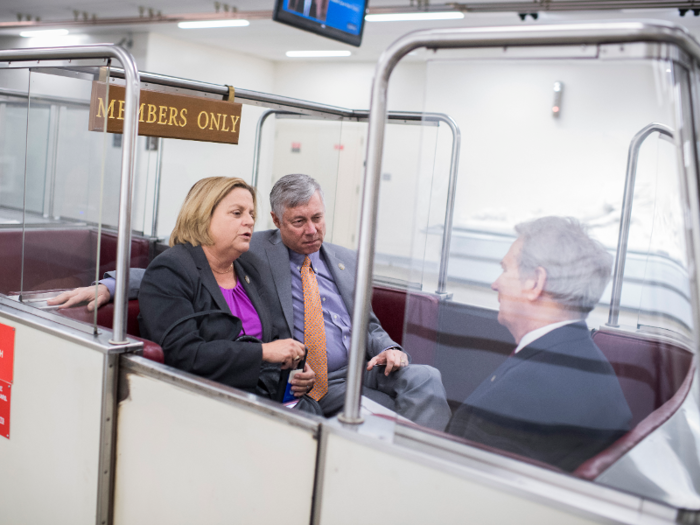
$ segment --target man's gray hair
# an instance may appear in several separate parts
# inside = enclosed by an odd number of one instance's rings
[[[304,174],[289,174],[280,178],[274,185],[270,194],[270,199],[271,209],[281,221],[284,211],[288,208],[293,208],[308,203],[315,193],[318,191],[322,202],[325,204],[323,191],[320,185],[316,180],[309,176]]]
[[[564,307],[581,313],[584,318],[593,309],[600,299],[611,276],[613,258],[601,243],[591,238],[582,224],[574,218],[549,216],[519,224],[514,227],[522,242],[519,264],[521,279],[532,277],[538,267],[544,268],[547,275],[544,291]]]

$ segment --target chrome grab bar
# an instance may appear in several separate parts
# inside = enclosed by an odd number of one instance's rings
[[[629,146],[625,184],[621,214],[619,233],[613,275],[609,316],[607,326],[618,327],[621,294],[626,258],[636,177],[638,159],[641,146],[648,136],[656,132],[674,139],[674,131],[667,126],[657,123],[651,123],[638,132],[633,138]]]
[[[452,142],[448,189],[446,201],[446,210],[437,289],[436,293],[444,299],[449,297],[446,288],[447,275],[451,242],[456,186],[461,144],[461,132],[456,122],[447,115],[439,113],[429,113],[389,111],[387,115],[389,121],[408,121],[417,122],[428,121],[447,124],[452,134]],[[284,110],[271,109],[261,114],[256,127],[252,181],[252,186],[258,189],[259,170],[261,151],[262,127],[269,116],[274,115],[302,115],[302,114]],[[348,110],[344,118],[360,121],[368,120],[370,111],[365,110]],[[333,114],[333,118],[337,118],[337,114]]]

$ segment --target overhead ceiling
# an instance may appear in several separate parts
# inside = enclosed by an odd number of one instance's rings
[[[362,47],[356,48],[274,22],[268,18],[275,0],[224,0],[218,2],[220,15],[224,12],[224,4],[236,7],[240,15],[254,14],[248,27],[187,30],[178,28],[176,23],[148,22],[150,14],[168,16],[191,14],[216,15],[215,1],[205,0],[116,0],[105,1],[77,0],[1,0],[0,5],[0,35],[19,35],[21,25],[26,25],[29,18],[32,25],[45,26],[59,22],[72,23],[76,18],[82,23],[65,26],[73,33],[124,35],[142,32],[158,32],[181,39],[232,50],[275,61],[296,60],[285,57],[287,50],[326,50],[347,49],[353,53],[351,57],[338,60],[361,61],[376,61],[381,51],[403,34],[420,29],[442,27],[532,24],[608,19],[659,19],[683,25],[695,33],[700,33],[700,17],[693,16],[692,10],[681,17],[677,8],[580,11],[540,11],[536,21],[529,17],[523,23],[517,13],[535,11],[538,2],[522,0],[509,3],[523,8],[501,12],[467,12],[464,19],[455,21],[366,23]],[[435,0],[431,3],[417,0],[370,0],[370,8],[375,9],[389,8],[415,10],[415,5],[428,3],[431,11],[442,8]],[[83,18],[94,19],[107,23],[93,25],[82,22]],[[498,0],[481,0],[479,5],[494,4],[506,4]],[[443,4],[445,8],[452,9],[454,4]],[[131,19],[131,24],[123,20],[118,23],[116,19]],[[474,3],[462,2],[463,7]]]

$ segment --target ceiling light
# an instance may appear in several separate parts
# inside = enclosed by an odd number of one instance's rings
[[[369,22],[411,21],[445,20],[458,19],[464,19],[464,13],[459,11],[447,11],[445,12],[429,12],[407,13],[370,14],[365,16],[365,20]]]
[[[326,57],[344,57],[351,56],[352,53],[350,51],[340,50],[334,51],[286,51],[286,57],[301,58]]]
[[[244,19],[232,19],[230,20],[215,20],[203,21],[181,22],[177,23],[179,28],[188,29],[217,28],[228,27],[241,27],[248,26],[250,22]]]
[[[20,32],[20,37],[32,38],[51,37],[68,35],[69,31],[65,29],[60,29],[56,30],[42,30],[26,31]]]

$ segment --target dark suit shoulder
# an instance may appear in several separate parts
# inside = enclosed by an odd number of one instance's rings
[[[166,268],[190,277],[198,274],[198,269],[190,251],[198,249],[201,251],[201,247],[194,248],[190,245],[185,245],[181,244],[173,247],[158,255],[149,265],[144,275],[144,281],[147,281],[156,270]]]

